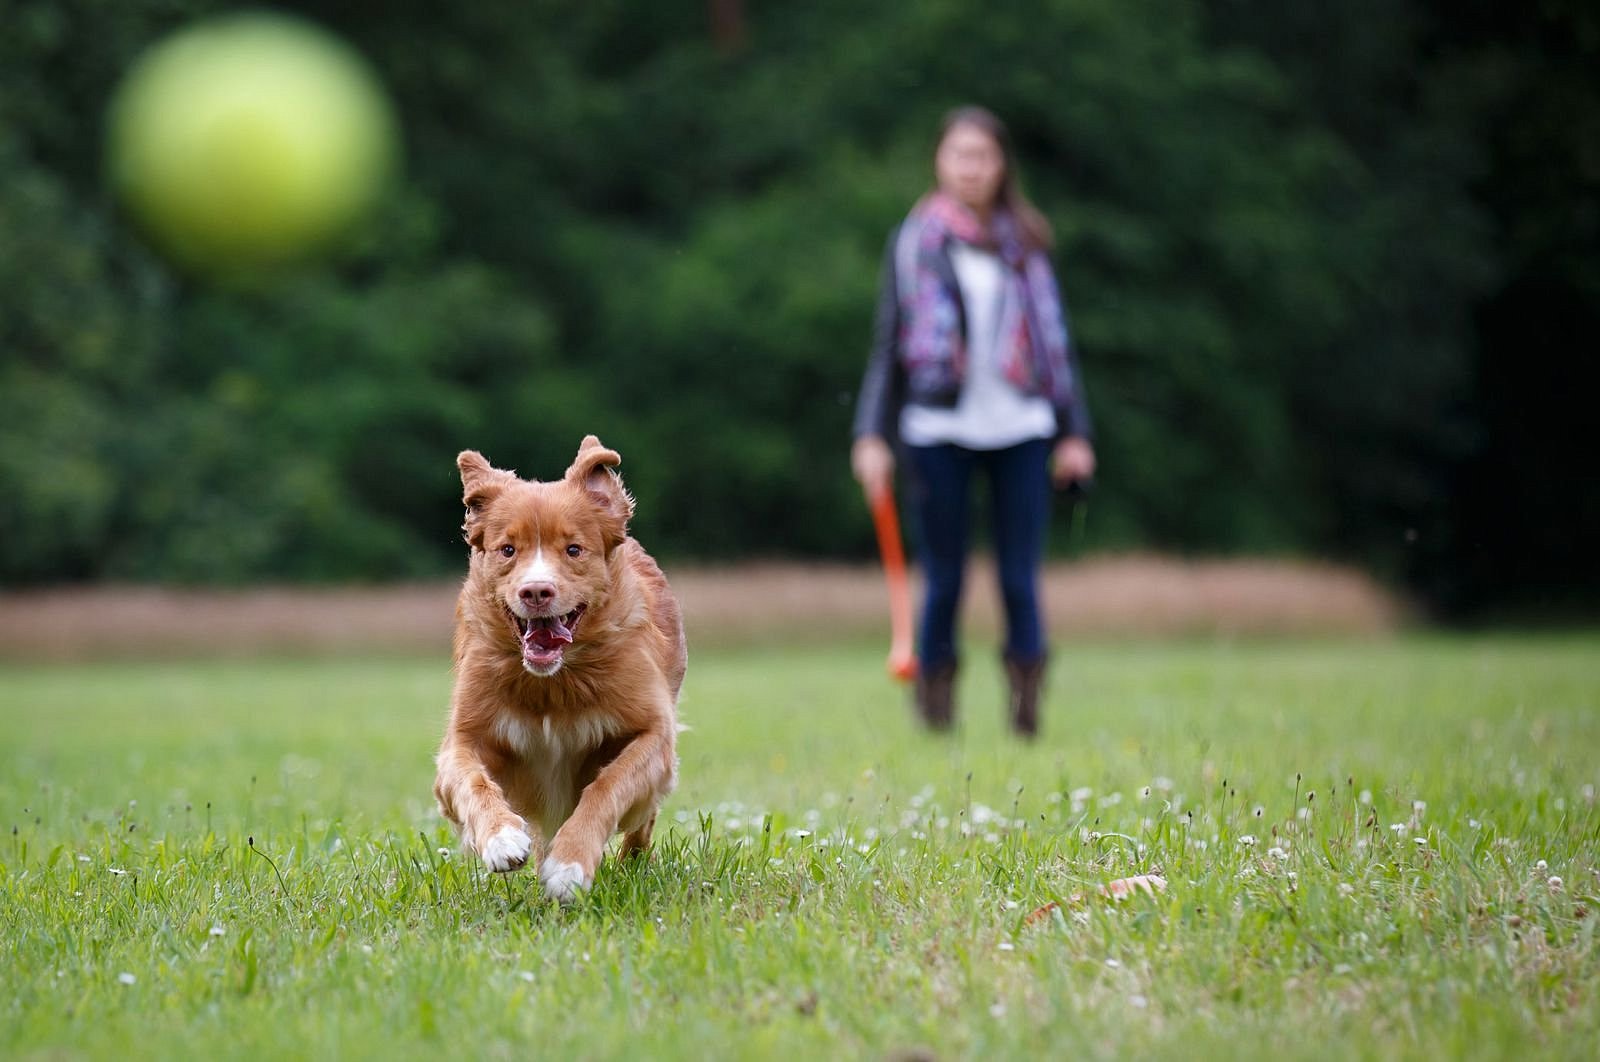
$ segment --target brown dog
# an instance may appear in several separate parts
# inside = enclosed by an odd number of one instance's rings
[[[608,840],[621,830],[623,856],[647,848],[659,805],[676,782],[676,703],[687,663],[679,606],[658,566],[626,530],[634,502],[613,470],[621,458],[590,435],[562,480],[546,483],[522,480],[470,450],[459,454],[471,565],[458,600],[454,645],[456,676],[450,719],[437,760],[436,799],[463,839],[493,872],[515,871],[544,848],[539,876],[546,893],[565,902],[591,885]]]

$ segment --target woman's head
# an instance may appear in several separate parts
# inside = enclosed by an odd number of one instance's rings
[[[936,184],[941,191],[952,196],[986,220],[994,209],[1008,210],[1015,218],[1025,242],[1038,249],[1048,249],[1053,241],[1049,224],[1022,192],[1016,176],[1009,138],[1004,125],[997,116],[984,107],[964,105],[947,113],[941,125],[934,158]]]

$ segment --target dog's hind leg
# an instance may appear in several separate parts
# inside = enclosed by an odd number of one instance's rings
[[[649,847],[657,813],[652,812],[643,824],[625,834],[622,841],[619,856],[624,859],[637,854],[642,855],[646,853]]]

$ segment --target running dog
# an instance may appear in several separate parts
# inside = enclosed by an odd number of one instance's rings
[[[458,829],[463,844],[495,872],[511,872],[534,860],[547,895],[566,903],[591,885],[609,839],[620,831],[622,856],[647,850],[659,806],[676,785],[676,706],[687,660],[680,609],[658,565],[627,532],[635,504],[615,470],[621,458],[590,434],[560,481],[534,482],[494,467],[475,450],[457,456],[466,509],[463,533],[470,550],[469,570],[458,599],[454,651],[456,677],[449,720],[438,758],[434,791],[441,811]]]

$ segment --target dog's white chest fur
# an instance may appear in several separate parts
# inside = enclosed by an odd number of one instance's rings
[[[603,719],[592,716],[581,716],[574,720],[557,721],[548,715],[535,720],[504,712],[495,722],[495,736],[522,759],[541,794],[542,820],[539,824],[546,838],[550,838],[573,811],[579,798],[576,775],[587,756],[612,736]]]

